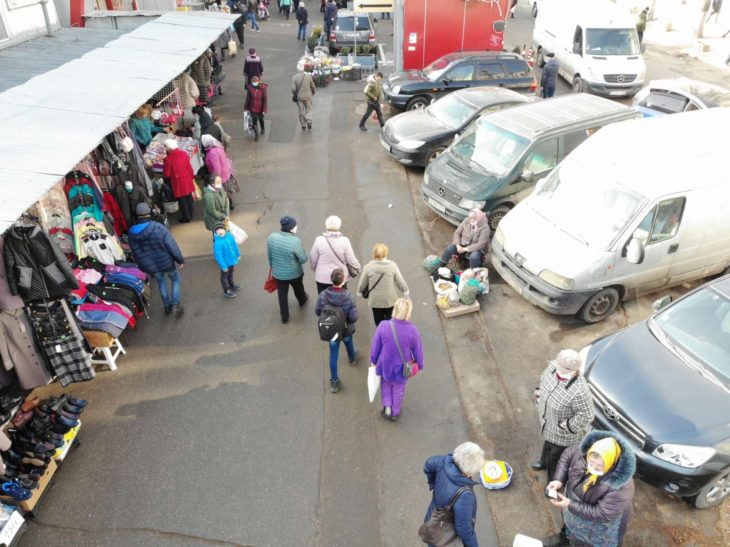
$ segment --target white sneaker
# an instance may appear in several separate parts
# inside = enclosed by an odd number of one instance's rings
[[[392,413],[392,410],[390,406],[386,406],[385,409],[385,414],[387,417],[391,417]]]

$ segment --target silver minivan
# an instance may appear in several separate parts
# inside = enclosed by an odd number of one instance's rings
[[[340,52],[345,48],[352,53],[361,52],[365,49],[372,53],[377,45],[375,29],[369,14],[360,12],[357,13],[346,9],[339,9],[328,38],[330,52],[333,54]]]
[[[619,301],[730,270],[730,173],[727,169],[727,129],[730,125],[730,109],[718,108],[663,117],[623,122],[606,127],[577,148],[555,169],[537,184],[535,191],[505,216],[495,234],[492,244],[492,264],[505,281],[527,300],[549,312],[557,314],[576,314],[588,324],[602,320],[615,311]]]

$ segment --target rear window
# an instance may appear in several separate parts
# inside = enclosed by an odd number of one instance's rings
[[[514,78],[523,78],[530,77],[530,69],[526,62],[518,59],[512,60],[503,60],[502,62],[508,75]]]
[[[642,101],[638,104],[641,106],[669,114],[683,112],[689,101],[688,98],[677,94],[657,91],[651,91],[649,95]]]
[[[355,18],[351,16],[345,16],[337,19],[336,24],[336,30],[347,31],[359,30],[358,31],[370,30],[369,20],[367,16],[357,16],[357,29],[354,28],[354,24]]]

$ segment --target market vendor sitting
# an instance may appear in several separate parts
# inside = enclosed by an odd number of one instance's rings
[[[147,147],[155,134],[164,132],[168,133],[172,132],[170,128],[161,126],[156,124],[149,118],[152,111],[151,105],[147,104],[138,108],[129,122],[130,129],[134,138],[143,149]]]
[[[454,233],[453,239],[453,243],[446,248],[441,259],[445,265],[451,260],[453,256],[457,255],[460,261],[468,258],[470,268],[474,268],[481,267],[483,259],[488,249],[489,244],[490,230],[487,215],[482,211],[478,209],[473,209],[459,226]]]

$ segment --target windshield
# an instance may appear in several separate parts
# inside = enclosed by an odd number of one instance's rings
[[[451,150],[457,156],[475,163],[489,172],[498,175],[507,174],[529,145],[528,139],[506,130],[499,128],[482,117],[472,124],[461,137],[452,145]]]
[[[355,17],[349,16],[337,18],[336,30],[343,31],[354,31],[354,23]],[[370,30],[370,26],[369,21],[367,16],[357,16],[357,29],[355,30],[361,31]]]
[[[640,50],[637,33],[635,29],[586,29],[586,53],[590,55],[638,55]]]
[[[434,81],[438,79],[441,74],[443,74],[447,67],[450,65],[451,61],[449,58],[444,57],[436,60],[422,69],[422,72],[429,80]]]
[[[532,201],[532,208],[562,230],[589,247],[605,250],[643,206],[646,201],[645,197],[614,181],[603,179],[598,173],[568,157],[549,174],[545,182],[535,194],[536,199]]]
[[[450,94],[435,102],[426,109],[427,113],[445,125],[452,129],[457,129],[465,124],[476,111],[476,107],[472,105],[459,100],[455,94]]]
[[[730,383],[730,299],[712,288],[707,287],[681,300],[656,316],[653,321],[671,340],[673,344],[694,357],[724,384]]]

